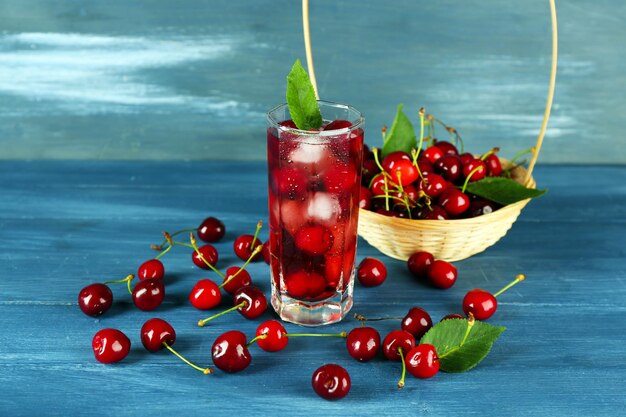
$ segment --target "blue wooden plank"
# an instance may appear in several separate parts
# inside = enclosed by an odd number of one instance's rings
[[[180,0],[90,1],[3,0],[0,11],[0,158],[117,159],[264,159],[264,112],[284,100],[284,77],[296,57],[304,58],[299,2],[270,0],[249,2]],[[365,138],[369,144],[378,144],[378,128],[391,123],[396,105],[402,101],[417,121],[417,109],[422,105],[458,129],[478,153],[499,145],[507,157],[533,144],[540,125],[548,82],[550,44],[548,3],[544,0],[517,2],[485,1],[425,1],[365,2],[322,0],[311,2],[312,35],[321,97],[352,104],[365,114],[372,133]],[[626,30],[619,16],[626,14],[626,4],[618,0],[597,0],[591,10],[586,0],[559,1],[561,54],[555,105],[542,158],[543,162],[626,163],[626,151],[621,144],[621,118],[626,108],[619,92],[624,90],[622,43]]]
[[[465,374],[440,374],[430,381],[409,379],[403,392],[395,388],[400,366],[379,359],[369,364],[358,364],[348,356],[341,340],[293,340],[285,351],[271,354],[252,347],[252,366],[241,374],[202,376],[166,353],[148,354],[141,346],[138,334],[143,321],[156,315],[171,321],[178,333],[177,349],[196,362],[210,364],[210,345],[220,332],[238,328],[251,336],[260,321],[245,321],[237,313],[201,329],[194,324],[202,315],[186,302],[188,292],[197,279],[211,275],[192,266],[186,248],[166,255],[167,299],[159,309],[148,313],[135,310],[123,286],[114,288],[116,301],[110,312],[98,319],[87,318],[77,308],[75,298],[80,287],[93,281],[122,277],[154,253],[146,245],[159,241],[160,230],[192,226],[208,214],[223,218],[228,228],[226,240],[217,244],[221,268],[238,263],[229,246],[236,235],[252,230],[257,220],[266,216],[265,165],[259,162],[0,162],[0,309],[5,337],[0,340],[0,415],[101,415],[103,409],[95,404],[107,404],[105,414],[248,415],[414,415],[619,415],[625,403],[621,387],[626,374],[626,353],[622,347],[626,330],[626,278],[624,216],[626,167],[539,166],[536,178],[551,192],[530,204],[506,237],[489,251],[458,263],[460,280],[450,291],[435,290],[412,280],[402,263],[383,256],[361,241],[358,256],[379,256],[389,267],[389,280],[380,288],[366,289],[356,285],[354,311],[372,316],[382,314],[403,315],[410,305],[422,305],[436,319],[450,312],[460,312],[460,300],[467,290],[476,287],[498,289],[518,272],[525,272],[529,279],[500,298],[500,310],[491,321],[509,327],[485,361],[477,368]],[[309,387],[312,370],[331,361],[347,367],[354,383],[350,395],[340,402],[321,401]],[[91,335],[104,326],[125,330],[134,344],[130,356],[120,364],[105,367],[94,360],[90,349]],[[253,263],[249,269],[257,285],[269,291],[267,266]],[[328,329],[334,331],[350,329],[356,321],[349,319]],[[396,327],[398,323],[382,322],[375,325],[384,333]],[[262,319],[275,316],[268,311]]]

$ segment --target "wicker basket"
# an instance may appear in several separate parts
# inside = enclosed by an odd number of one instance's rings
[[[435,258],[451,261],[461,260],[483,251],[494,244],[506,234],[530,200],[526,199],[503,207],[492,213],[468,219],[442,220],[414,220],[390,217],[361,209],[359,215],[358,232],[365,240],[385,254],[396,259],[405,260],[413,253],[420,250],[432,253]],[[551,68],[547,99],[540,131],[533,152],[528,169],[518,166],[511,171],[512,178],[523,185],[533,188],[537,185],[531,176],[540,151],[550,115],[555,87],[558,50],[558,36],[555,0],[548,0],[550,5],[552,40]],[[308,0],[303,0],[303,28],[308,70],[317,98],[319,99],[315,78],[315,74],[311,49],[308,6]],[[501,159],[503,168],[511,168],[511,162]]]

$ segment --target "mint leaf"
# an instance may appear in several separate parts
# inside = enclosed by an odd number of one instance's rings
[[[547,190],[542,190],[527,188],[512,179],[501,177],[487,177],[479,181],[467,183],[466,191],[468,192],[490,200],[503,205],[511,204],[525,199],[538,197],[544,194]]]
[[[432,327],[422,338],[420,342],[434,345],[440,360],[440,369],[446,372],[460,373],[472,369],[486,357],[495,341],[506,328],[501,326],[494,326],[483,322],[475,321],[473,326],[464,343],[460,345],[467,331],[468,323],[467,319],[449,319],[441,322]]]
[[[315,92],[308,74],[302,66],[299,59],[297,59],[287,77],[287,85],[286,98],[290,114],[292,119],[298,128],[302,130],[308,130],[312,129],[317,130],[322,126],[323,122],[319,106],[316,99]]]
[[[392,152],[399,151],[403,151],[410,154],[412,148],[416,148],[417,142],[416,137],[412,123],[402,111],[403,105],[399,104],[395,118],[390,130],[385,137],[382,152],[383,157]]]

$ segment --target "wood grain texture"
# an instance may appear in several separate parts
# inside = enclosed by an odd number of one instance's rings
[[[263,160],[265,111],[284,101],[285,77],[295,58],[304,58],[299,1],[287,0],[246,2],[181,0],[87,1],[3,0],[0,9],[0,159],[220,159]],[[366,142],[379,145],[379,128],[391,123],[397,104],[402,102],[415,122],[421,105],[458,129],[478,153],[499,145],[507,158],[532,145],[540,126],[548,83],[550,43],[548,2],[541,0],[519,2],[483,1],[377,1],[321,0],[311,2],[312,40],[321,97],[351,104],[366,114],[368,130]],[[622,24],[626,3],[618,0],[597,0],[591,8],[585,0],[559,1],[561,52],[555,104],[540,162],[626,163],[626,150],[621,144],[621,117],[626,111],[623,58],[626,53],[626,26]]]
[[[75,305],[79,289],[90,282],[123,277],[154,253],[147,246],[160,240],[160,231],[194,226],[206,215],[217,215],[227,224],[227,239],[217,244],[222,269],[237,262],[230,246],[235,235],[248,232],[267,214],[265,168],[262,162],[80,162],[58,161],[0,162],[0,305],[3,333],[0,344],[0,416],[63,415],[270,415],[385,415],[482,416],[523,415],[614,416],[622,413],[624,405],[623,382],[626,377],[625,323],[626,303],[626,216],[626,168],[620,167],[540,166],[536,173],[538,184],[551,192],[528,205],[506,238],[484,253],[457,264],[461,278],[452,289],[440,292],[412,280],[402,263],[382,256],[362,241],[358,257],[380,256],[388,265],[389,277],[385,285],[375,289],[355,288],[355,311],[367,315],[403,315],[410,305],[423,305],[436,320],[450,312],[460,312],[460,300],[470,288],[498,289],[521,271],[529,278],[500,298],[498,313],[490,322],[509,327],[482,364],[466,374],[440,374],[428,382],[410,378],[404,391],[396,391],[399,364],[377,360],[369,364],[356,363],[347,355],[342,340],[293,340],[285,351],[271,354],[252,347],[253,364],[242,374],[202,376],[165,352],[145,353],[137,335],[144,320],[158,315],[171,322],[178,332],[177,349],[199,364],[210,364],[210,348],[215,337],[225,330],[240,329],[251,335],[259,322],[232,315],[201,329],[194,324],[202,316],[187,303],[187,294],[197,279],[212,276],[193,267],[186,250],[177,250],[165,256],[167,297],[160,309],[146,313],[135,309],[123,287],[113,288],[116,300],[112,309],[98,320],[84,316]],[[310,376],[318,366],[332,361],[348,368],[354,385],[349,396],[338,403],[319,400],[310,387]],[[127,360],[109,367],[94,361],[90,346],[93,333],[107,326],[126,331],[134,345]],[[254,280],[263,290],[269,291],[268,269],[263,263],[249,266]],[[351,319],[330,328],[339,332],[357,324]],[[382,322],[375,325],[384,334],[398,323]]]

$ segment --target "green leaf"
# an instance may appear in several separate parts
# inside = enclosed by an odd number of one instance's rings
[[[449,319],[441,322],[432,327],[422,338],[420,342],[434,345],[440,360],[440,369],[446,372],[464,372],[473,368],[486,357],[495,341],[506,328],[501,326],[494,326],[483,322],[475,321],[465,341],[461,344],[467,332],[468,326],[468,319]]]
[[[392,152],[399,151],[403,151],[410,154],[412,148],[416,148],[417,142],[416,137],[412,123],[402,111],[403,105],[399,104],[395,118],[390,130],[385,137],[382,152],[383,157]]]
[[[309,129],[319,130],[323,123],[322,117],[319,106],[316,99],[315,92],[308,74],[302,66],[299,59],[297,59],[287,77],[287,85],[286,98],[290,114],[292,119],[298,128],[302,130],[311,130]]]
[[[466,191],[468,192],[501,204],[506,205],[530,198],[535,198],[544,194],[548,190],[541,190],[528,188],[511,179],[502,177],[487,177],[479,181],[467,183]]]

